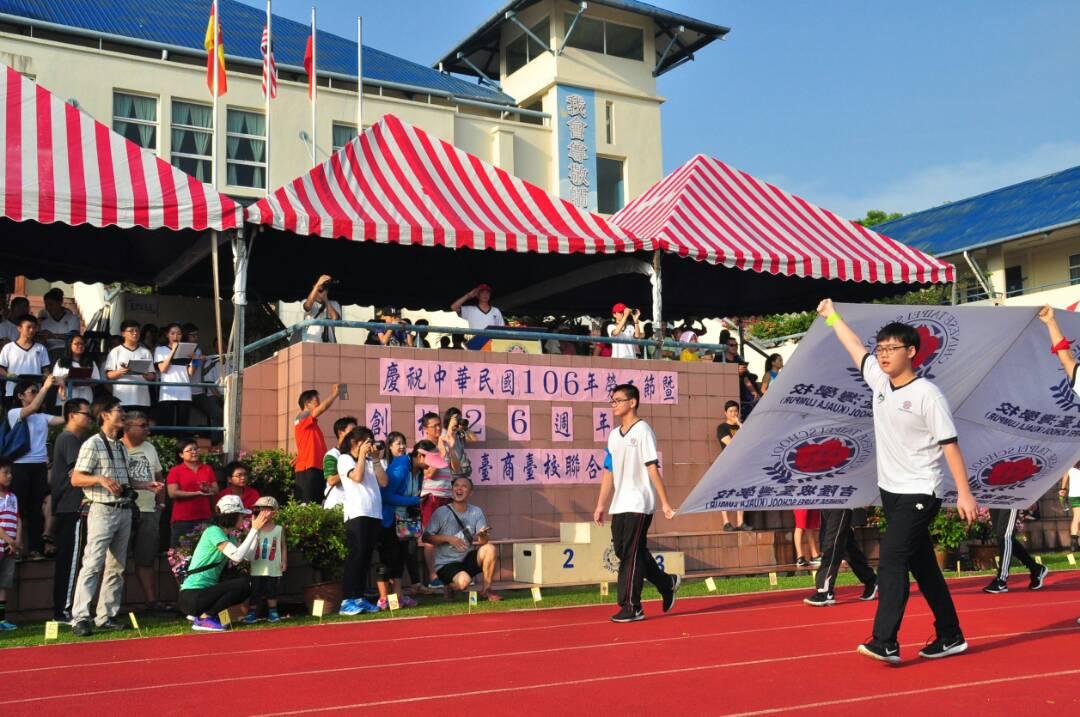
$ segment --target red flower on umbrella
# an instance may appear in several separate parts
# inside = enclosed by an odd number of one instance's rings
[[[796,449],[795,458],[795,466],[801,473],[816,473],[825,472],[838,467],[850,458],[852,450],[836,437],[820,443],[807,443]]]
[[[993,466],[986,481],[990,485],[997,486],[1012,485],[1023,481],[1035,475],[1039,471],[1039,467],[1032,458],[1027,457],[1019,459],[1002,461]]]
[[[915,327],[920,339],[920,347],[912,363],[913,368],[919,368],[924,362],[935,354],[941,346],[941,341],[931,333],[930,329],[923,325]]]

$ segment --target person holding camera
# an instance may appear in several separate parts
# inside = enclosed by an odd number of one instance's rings
[[[338,460],[338,470],[344,492],[344,510],[347,550],[344,566],[343,585],[343,599],[339,612],[346,616],[379,612],[379,608],[364,597],[374,549],[378,545],[382,530],[382,503],[380,489],[390,484],[382,460],[381,449],[376,443],[372,431],[364,426],[358,426],[344,438]]]
[[[106,630],[123,629],[116,619],[123,599],[124,573],[132,524],[132,509],[137,489],[161,492],[161,482],[133,480],[129,473],[129,456],[120,436],[126,414],[118,398],[111,396],[94,404],[92,412],[100,427],[98,433],[82,444],[71,478],[72,487],[82,489],[89,508],[86,518],[86,541],[72,609],[73,634],[82,638],[91,634],[90,604],[100,587],[95,616],[96,628]]]
[[[414,347],[414,335],[404,329],[406,322],[401,316],[401,310],[392,306],[386,306],[376,312],[374,321],[378,323],[396,325],[402,328],[389,328],[382,331],[370,330],[364,345],[379,345],[396,347],[405,346]]]
[[[305,320],[316,319],[341,320],[343,315],[340,303],[330,298],[330,291],[340,285],[340,281],[334,279],[329,275],[324,274],[320,276],[313,286],[303,304]],[[310,326],[303,330],[301,338],[302,342],[331,343],[336,343],[336,336],[334,326]]]

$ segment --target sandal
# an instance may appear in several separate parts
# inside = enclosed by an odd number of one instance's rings
[[[54,557],[56,553],[55,541],[52,535],[47,534],[43,534],[42,538],[44,546],[43,549],[45,557]]]
[[[488,593],[483,597],[488,601],[497,602],[505,599],[500,595],[492,591]]]

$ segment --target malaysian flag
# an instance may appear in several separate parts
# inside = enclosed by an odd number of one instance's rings
[[[262,69],[262,92],[264,99],[268,93],[270,98],[276,98],[278,91],[277,83],[278,77],[277,69],[270,40],[270,32],[269,27],[264,27],[260,48],[263,62]]]

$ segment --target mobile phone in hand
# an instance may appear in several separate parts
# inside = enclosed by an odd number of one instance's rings
[[[348,388],[347,384],[340,384],[338,387],[338,400],[348,400]]]

